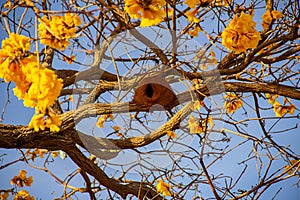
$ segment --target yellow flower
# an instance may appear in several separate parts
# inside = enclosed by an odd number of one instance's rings
[[[271,11],[272,18],[276,20],[282,18],[283,16],[283,15],[280,11],[274,10]]]
[[[185,13],[187,17],[190,22],[199,23],[200,22],[200,18],[199,20],[195,15],[198,13],[198,9],[196,7],[194,10],[190,11],[189,10]]]
[[[173,195],[171,193],[171,186],[163,181],[162,180],[158,180],[158,183],[156,187],[157,187],[157,191],[160,193],[161,193],[165,196],[169,196]]]
[[[30,107],[36,107],[36,111],[39,113],[45,113],[47,108],[53,105],[53,104],[60,94],[60,92],[63,86],[62,79],[57,78],[57,75],[52,70],[42,67],[43,66],[38,67],[36,63],[31,63],[26,67],[27,73],[27,80],[32,83],[31,84],[24,98],[24,105]]]
[[[193,81],[193,89],[199,89],[202,85],[202,83],[203,81],[199,79],[195,79],[191,80]],[[196,55],[194,59],[194,60],[198,60],[199,59],[197,55]],[[194,110],[195,110],[193,106],[192,108]]]
[[[187,3],[188,7],[193,8],[195,8],[195,6],[200,4],[202,2],[199,0],[186,0],[185,3],[186,5]]]
[[[235,93],[227,93],[224,98],[225,98],[224,108],[227,110],[228,114],[231,114],[232,113],[241,107],[242,107],[242,103],[243,103],[240,95],[236,95]]]
[[[54,113],[50,111],[48,113],[49,118],[46,121],[46,127],[51,129],[50,130],[50,131],[55,132],[59,132],[60,128],[58,127],[60,126],[62,122],[58,115],[57,115]]]
[[[73,102],[74,102],[74,100],[73,95],[70,95],[67,100]]]
[[[203,101],[201,101],[197,100],[197,102],[196,100],[192,106],[192,110],[200,110],[201,106],[203,105]]]
[[[29,156],[30,154],[30,158],[34,163],[34,160],[37,156],[35,152],[33,151],[32,153],[29,148],[28,150],[27,148],[25,155],[25,156]]]
[[[190,117],[188,121],[188,126],[190,130],[190,133],[200,133],[199,126],[199,120],[195,119],[193,115],[190,115]]]
[[[261,17],[263,21],[262,24],[263,28],[267,29],[271,23],[273,19],[276,20],[282,17],[283,17],[283,15],[280,11],[274,10],[271,11],[271,13],[268,9],[262,16],[263,17]]]
[[[97,127],[102,128],[104,127],[104,123],[109,117],[111,121],[112,120],[114,119],[114,118],[112,114],[106,114],[108,115],[103,115],[99,116],[98,121],[97,119],[96,125]]]
[[[27,89],[28,88],[28,84],[26,80],[26,75],[23,73],[22,68],[22,62],[28,60],[27,55],[30,48],[30,38],[20,35],[13,33],[11,33],[8,38],[2,41],[2,48],[0,51],[0,78],[2,78],[7,82],[11,81],[15,82],[17,86]]]
[[[70,14],[72,13],[68,13],[64,16],[52,16],[49,20],[46,15],[44,16],[40,19],[40,23],[38,28],[39,30],[40,42],[43,44],[48,45],[53,48],[64,50],[66,49],[69,44],[69,39],[72,38],[76,37],[76,26],[79,26],[81,23],[80,17],[78,15]]]
[[[189,31],[188,34],[193,37],[198,37],[198,33],[202,30],[201,29],[199,26],[195,26],[195,28],[194,29]]]
[[[223,3],[225,7],[228,7],[229,5],[232,1],[233,0],[223,0]]]
[[[215,6],[222,6],[222,1],[220,0],[215,0],[214,3]]]
[[[37,114],[33,116],[29,126],[35,129],[35,131],[44,130],[45,126],[44,121],[44,116],[47,110],[57,99],[63,86],[62,79],[58,79],[56,74],[51,70],[39,65],[39,62],[36,56],[29,53],[30,45],[30,38],[13,33],[11,33],[8,38],[2,41],[2,48],[0,51],[0,78],[3,78],[6,82],[11,81],[15,82],[16,86],[13,90],[15,95],[20,99],[24,99],[24,105],[28,107],[35,107]],[[47,125],[51,131],[57,131],[59,130],[57,126],[53,126]],[[48,119],[54,122],[50,124],[59,125],[58,121],[53,118]],[[78,24],[77,20],[72,18],[73,24]]]
[[[9,82],[12,81],[18,83],[23,81],[24,79],[25,81],[25,76],[22,72],[21,67],[20,69],[20,64],[17,62],[12,61],[8,58],[4,60],[3,61],[0,65],[0,78],[3,78],[5,82]]]
[[[20,170],[18,176],[20,179],[26,179],[26,174],[28,173],[24,170]]]
[[[41,128],[41,130],[45,130],[44,115],[45,114],[35,114],[32,118],[28,126],[30,128],[34,128],[35,131],[39,131]]]
[[[295,105],[291,103],[291,102],[288,98],[284,97],[284,105],[282,105],[277,101],[275,100],[279,97],[278,96],[277,94],[271,94],[267,93],[265,94],[268,101],[268,103],[273,105],[273,109],[276,115],[276,116],[281,117],[286,114],[294,114],[295,109],[296,109]],[[286,105],[288,103],[291,105]]]
[[[64,17],[63,19],[67,26],[69,27],[73,27],[81,25],[81,20],[79,16],[77,15],[75,15],[71,13],[67,13]]]
[[[97,159],[97,157],[95,155],[91,154],[89,158],[91,160],[95,163],[93,164],[98,164]]]
[[[278,101],[275,101],[273,104],[273,109],[276,115],[276,116],[281,117],[285,114],[292,114],[290,115],[294,114],[295,109],[296,109],[294,104],[292,104],[288,106],[281,105]]]
[[[278,98],[278,95],[276,94],[271,94],[267,93],[265,94],[269,104],[274,104],[276,99]]]
[[[208,126],[211,129],[214,125],[214,123],[212,119],[212,118],[209,117],[208,119],[202,119],[201,123],[200,124],[199,119],[195,119],[192,114],[191,116],[190,114],[190,117],[188,121],[188,125],[190,130],[190,133],[195,133],[197,134],[204,133],[208,130]]]
[[[17,175],[19,176],[14,176],[13,179],[12,178],[10,182],[11,184],[12,185],[16,184],[18,187],[23,187],[24,185],[24,184],[29,187],[32,184],[33,180],[32,176],[31,176],[27,178],[26,176],[27,172],[24,170],[20,170],[19,174]]]
[[[272,18],[271,13],[270,11],[266,11],[262,16],[261,18],[263,19],[263,22],[267,23],[265,24],[270,24],[272,22]]]
[[[23,190],[19,191],[14,197],[13,200],[21,200],[19,199],[26,200],[34,200],[34,198],[35,197],[31,196],[30,195],[27,191]]]
[[[141,18],[141,21],[140,26],[143,27],[156,25],[163,21],[164,17],[165,17],[166,13],[163,8],[166,4],[165,0],[125,0],[125,7],[124,9],[132,18],[137,19]]]
[[[176,138],[177,135],[176,134],[174,131],[167,131],[168,140]]]
[[[118,126],[113,126],[113,129],[116,131],[118,131],[122,129]]]
[[[35,148],[34,151],[34,153],[39,155],[41,157],[39,158],[44,158],[44,154],[48,152],[49,151],[45,149],[41,149]]]
[[[20,59],[24,57],[28,50],[29,52],[30,48],[30,38],[29,38],[25,36],[14,33],[10,33],[8,38],[2,41],[2,48],[0,51],[0,57],[7,57],[11,59],[11,60],[15,60],[16,58]]]
[[[99,128],[103,128],[104,126],[104,124],[105,120],[103,116],[100,116],[97,121],[96,124],[97,127]]]
[[[58,155],[59,154],[58,151],[52,151],[51,156],[54,158],[56,158]]]
[[[255,28],[256,23],[252,20],[252,16],[243,12],[242,12],[240,16],[236,15],[232,21],[230,22],[228,27],[226,27],[222,34],[222,45],[228,49],[233,51],[237,54],[241,53],[242,52],[246,52],[247,49],[254,48],[258,45],[258,43],[261,38],[260,34]]]
[[[12,5],[10,0],[6,0],[8,1],[4,4],[4,8],[10,8]]]

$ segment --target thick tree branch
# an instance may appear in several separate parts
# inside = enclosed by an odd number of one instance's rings
[[[110,141],[115,144],[117,146],[122,149],[129,149],[144,146],[151,143],[164,136],[168,130],[174,130],[180,123],[191,111],[191,107],[192,103],[190,102],[189,102],[172,117],[169,121],[152,132],[148,134],[136,137],[128,138],[120,140],[121,139],[115,140],[116,139]]]
[[[246,92],[265,93],[278,94],[279,96],[283,96],[292,98],[298,100],[300,100],[300,91],[293,87],[280,84],[266,83],[265,84],[261,83],[249,83],[231,82],[227,82],[229,83],[224,83],[225,90],[231,92]]]
[[[69,141],[57,134],[46,131],[36,133],[31,129],[22,126],[4,125],[0,124],[0,147],[3,148],[35,148],[33,147],[43,148],[44,140],[39,139],[48,139],[46,146],[55,149],[57,146],[57,141],[63,142],[67,142]],[[95,104],[87,104],[82,106],[76,110],[70,111],[63,114],[61,116],[63,123],[61,128],[62,132],[72,129],[74,127],[75,123],[84,118],[97,115],[126,112],[147,111],[149,110],[149,106],[138,105],[126,102],[128,103],[121,103],[105,104],[101,103]],[[300,100],[300,91],[292,87],[279,84],[265,83],[251,83],[229,82],[223,84],[222,82],[217,82],[208,90],[207,86],[199,89],[201,93],[208,96],[223,93],[222,86],[226,91],[233,92],[243,92],[266,93],[278,94],[278,95]],[[185,102],[191,100],[190,92],[186,92],[178,95],[179,102]],[[48,145],[53,141],[53,145]],[[140,142],[133,142],[134,143],[136,144]],[[37,138],[39,142],[37,143]]]
[[[163,199],[156,192],[149,187],[147,183],[137,184],[139,183],[124,183],[108,177],[98,166],[93,163],[93,161],[85,157],[85,156],[75,145],[72,134],[74,132],[69,130],[65,130],[65,132],[53,133],[47,130],[38,132],[34,132],[34,130],[23,126],[4,125],[0,124],[0,148],[12,148],[16,149],[25,148],[41,148],[51,150],[57,150],[59,149],[65,151],[76,164],[85,171],[96,178],[102,185],[116,192],[125,199],[128,194],[132,194],[137,196],[146,197],[146,196],[150,199]]]

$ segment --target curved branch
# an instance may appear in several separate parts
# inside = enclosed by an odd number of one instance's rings
[[[148,134],[136,137],[129,138],[123,139],[111,139],[110,141],[116,145],[118,147],[122,149],[130,149],[138,147],[144,146],[151,143],[164,136],[168,130],[174,130],[180,123],[191,111],[191,102],[189,102],[174,115],[168,122],[156,129],[152,132]]]
[[[57,133],[53,133],[47,130],[38,132],[34,132],[34,130],[23,126],[4,125],[0,124],[0,147],[9,149],[14,148],[41,148],[51,150],[55,150],[59,149],[65,151],[72,160],[82,169],[97,179],[101,185],[111,189],[125,199],[127,195],[132,194],[136,196],[143,197],[147,197],[150,199],[155,199],[159,200],[163,198],[155,193],[157,192],[151,189],[147,183],[137,183],[133,182],[129,183],[125,183],[112,178],[108,177],[103,170],[102,170],[83,154],[76,146],[73,140],[73,131],[67,130]]]

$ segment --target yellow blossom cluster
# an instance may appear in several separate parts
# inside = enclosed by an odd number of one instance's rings
[[[31,176],[27,178],[26,176],[27,172],[24,170],[20,170],[18,176],[14,176],[12,180],[11,178],[10,184],[11,182],[11,185],[15,185],[15,184],[19,187],[24,187],[25,185],[29,187],[32,184],[33,180],[32,176]]]
[[[116,131],[120,131],[121,129],[121,127],[117,126],[115,126],[111,127]]]
[[[22,190],[20,191],[14,196],[13,200],[21,200],[19,199],[24,200],[34,200],[34,196],[31,196],[26,190]]]
[[[40,149],[36,148],[31,151],[30,149],[28,149],[26,151],[25,156],[28,156],[34,163],[35,158],[37,158],[39,154],[40,159],[41,158],[44,158],[44,154],[48,153],[48,150],[44,149]]]
[[[251,15],[250,14],[246,14],[243,12],[238,16],[237,14],[234,18],[225,29],[222,34],[222,45],[228,49],[234,51],[234,53],[238,54],[242,52],[246,52],[247,49],[255,48],[258,44],[258,43],[261,38],[260,34],[255,28],[256,24],[253,20]]]
[[[28,127],[34,128],[37,132],[40,129],[44,130],[46,126],[52,131],[59,131],[58,127],[61,123],[59,117],[52,112],[50,108],[58,97],[63,86],[62,82],[53,71],[39,64],[37,56],[29,52],[30,48],[30,38],[13,33],[11,33],[8,38],[2,41],[2,49],[0,49],[0,78],[3,78],[5,82],[15,81],[16,86],[13,90],[15,95],[20,99],[24,99],[24,105],[28,107],[36,107],[36,113],[33,117]],[[49,116],[46,123],[44,123],[44,118],[45,114]]]
[[[196,23],[199,23],[200,21],[200,19],[196,17],[197,12],[198,14],[198,9],[196,8],[191,11],[189,10],[185,12],[187,13],[185,13],[188,19],[188,21]]]
[[[198,5],[203,1],[197,0],[186,0],[185,3],[186,5],[187,3],[188,7],[193,8],[195,8],[197,4]]]
[[[274,94],[275,95],[269,94],[267,92],[266,97],[268,99],[268,103],[273,105],[273,109],[276,115],[276,116],[281,117],[286,114],[293,114],[296,108],[294,104],[292,104],[290,100],[288,98],[284,97],[284,101],[283,105],[279,103],[276,99],[278,98],[278,95]],[[290,105],[287,105],[288,104]]]
[[[275,10],[269,11],[268,9],[262,16],[261,18],[263,19],[262,25],[264,29],[267,29],[271,23],[273,21],[271,20],[276,20],[281,18],[282,16],[283,18],[283,14],[279,11]]]
[[[53,132],[57,132],[61,129],[58,127],[62,124],[61,120],[58,115],[54,113],[50,107],[48,107],[47,112],[48,113],[36,113],[32,118],[28,126],[31,128],[34,128],[35,131],[44,130],[46,129],[44,128],[48,128]],[[46,114],[48,118],[44,119],[45,117]],[[52,101],[52,103],[51,106],[53,103]]]
[[[201,30],[201,28],[200,27],[196,25],[193,29],[188,31],[188,34],[193,37],[198,37],[199,33]]]
[[[274,104],[276,100],[278,97],[278,95],[276,94],[271,94],[267,93],[265,94],[269,104]]]
[[[205,133],[208,129],[208,125],[210,129],[214,126],[214,122],[213,122],[212,118],[206,118],[201,121],[201,123],[200,124],[199,119],[197,119],[192,115],[190,115],[190,117],[188,121],[188,126],[191,134],[192,133],[197,133],[195,134]]]
[[[143,27],[156,25],[160,23],[164,20],[164,18],[166,15],[166,11],[163,9],[166,3],[165,0],[125,0],[125,6],[124,10],[134,19],[138,19],[141,18],[141,21],[140,26]]]
[[[2,41],[2,49],[0,49],[0,77],[4,79],[4,81],[8,82],[12,81],[16,83],[17,84],[17,88],[25,88],[29,87],[27,85],[26,76],[23,71],[21,67],[21,65],[28,63],[32,59],[28,59],[28,58],[27,54],[30,49],[30,38],[28,38],[24,36],[13,33],[11,33],[8,38]],[[25,79],[26,83],[18,84],[18,83],[22,83]]]
[[[171,191],[171,187],[170,184],[165,183],[163,180],[158,180],[158,183],[156,187],[157,187],[157,192],[161,193],[162,194],[164,195],[162,196],[170,196],[172,195]]]
[[[243,102],[242,101],[241,96],[234,93],[226,93],[225,97],[224,95],[225,100],[224,104],[224,108],[227,110],[228,114],[231,114],[232,113],[241,107],[242,107]]]
[[[38,29],[39,29],[39,33],[40,41],[42,44],[48,45],[53,48],[63,50],[65,50],[69,44],[69,39],[76,37],[76,26],[79,26],[81,23],[80,16],[69,13],[65,14],[67,15],[61,16],[53,16],[49,19],[45,16],[44,16],[40,19],[40,23]]]
[[[203,101],[196,100],[191,106],[191,108],[193,111],[198,110],[202,109],[201,108],[202,105],[203,107],[204,103]],[[199,84],[196,82],[195,84],[195,88],[199,87]],[[197,79],[193,79],[196,81],[199,80]]]
[[[112,114],[108,114],[106,115],[101,115],[98,119],[96,123],[96,126],[100,128],[103,128],[104,127],[104,123],[109,117],[111,121],[112,120],[114,119],[114,118]]]

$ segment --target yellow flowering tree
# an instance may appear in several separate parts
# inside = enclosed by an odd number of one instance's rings
[[[163,0],[87,1],[83,0],[57,1],[18,1],[6,0],[0,3],[1,42],[0,49],[0,178],[0,200],[13,199],[156,199],[296,199],[300,174],[299,130],[300,86],[299,3],[291,0],[286,1],[260,0],[256,1],[208,0]]]

